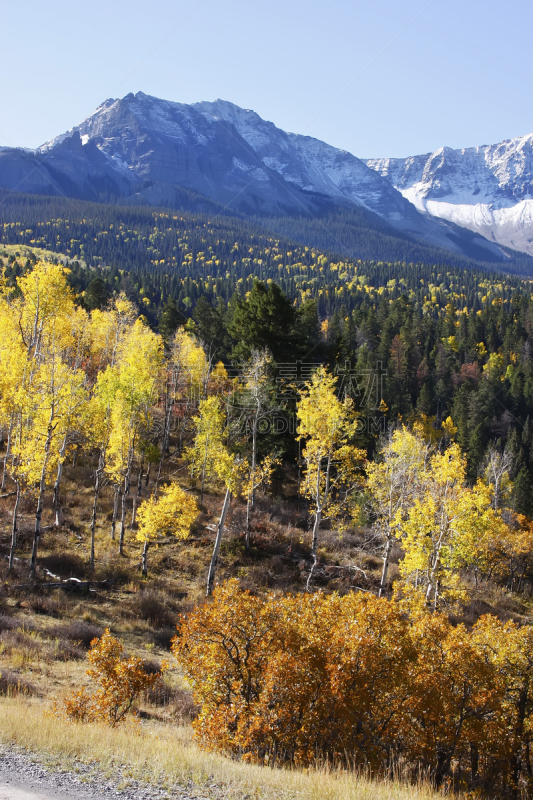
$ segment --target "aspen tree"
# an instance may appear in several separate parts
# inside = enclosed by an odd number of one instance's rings
[[[156,495],[160,479],[163,462],[168,452],[173,413],[176,403],[179,403],[180,417],[183,430],[183,422],[196,407],[200,399],[205,397],[207,382],[209,374],[209,366],[203,349],[191,334],[181,328],[176,331],[163,375],[164,387],[162,394],[164,398],[164,411],[163,428],[161,434],[160,456],[156,480]]]
[[[399,566],[402,577],[415,583],[416,590],[424,592],[426,604],[436,610],[440,596],[455,596],[459,568],[474,563],[481,550],[496,527],[503,525],[500,515],[492,509],[490,488],[480,480],[472,489],[466,486],[466,460],[457,444],[452,444],[447,450],[432,456],[422,477],[422,487],[419,495],[415,500],[404,524],[405,536],[403,540],[405,555]]]
[[[123,554],[125,531],[126,502],[130,492],[133,461],[142,433],[150,429],[152,418],[152,408],[156,398],[162,354],[162,339],[146,328],[141,320],[137,320],[128,333],[117,355],[117,365],[108,367],[109,375],[101,380],[108,382],[114,395],[111,411],[111,430],[108,447],[108,457],[105,470],[116,483],[123,482],[119,546],[119,553]]]
[[[126,337],[138,316],[138,311],[135,305],[124,294],[120,294],[106,311],[94,309],[91,314],[91,335],[93,355],[96,361],[98,371],[102,371],[105,367],[115,365],[119,353]]]
[[[9,462],[12,454],[12,445],[14,433],[20,421],[21,407],[21,401],[24,397],[25,386],[29,376],[29,366],[26,349],[23,344],[18,323],[18,314],[8,302],[6,297],[0,297],[0,422],[7,430],[6,452],[3,461],[3,468],[0,491],[4,491],[6,483]]]
[[[201,486],[200,503],[203,503],[205,484],[206,478],[216,478],[219,474],[219,466],[218,461],[221,454],[224,450],[224,441],[226,434],[225,415],[218,397],[210,397],[200,402],[198,415],[195,419],[195,436],[192,444],[184,453],[185,457],[189,462],[191,475],[201,477]]]
[[[250,516],[251,512],[255,507],[255,490],[263,483],[268,471],[268,480],[274,467],[271,459],[260,467],[257,462],[258,432],[260,423],[270,413],[272,404],[272,383],[270,375],[273,364],[272,358],[267,350],[261,351],[253,350],[250,358],[243,368],[243,391],[240,396],[240,404],[244,406],[244,421],[250,433],[250,468],[246,494],[247,504],[245,550],[249,550],[251,525]]]
[[[91,527],[90,568],[94,572],[95,560],[95,537],[98,499],[105,476],[106,457],[111,431],[111,403],[113,399],[113,381],[107,381],[113,374],[112,370],[99,374],[95,391],[90,401],[87,414],[88,440],[91,446],[97,448],[98,454],[98,463],[94,473],[94,487],[91,520]]]
[[[492,504],[494,509],[498,509],[507,501],[512,490],[512,485],[510,476],[513,471],[515,459],[508,446],[501,450],[491,444],[485,458],[483,473],[486,480],[493,488],[493,495]]]
[[[390,555],[394,544],[402,537],[408,513],[420,489],[421,479],[430,450],[420,436],[403,426],[401,428],[388,434],[381,444],[379,459],[368,463],[366,469],[367,483],[372,511],[377,518],[376,525],[384,541],[382,574],[379,591],[380,598],[386,587]]]
[[[179,539],[186,539],[189,535],[191,527],[197,517],[198,511],[196,500],[176,483],[168,485],[156,498],[155,493],[141,504],[138,513],[138,531],[136,537],[138,541],[143,542],[142,565],[142,575],[147,576],[147,556],[150,543],[157,541],[159,537],[173,536]]]
[[[18,321],[23,344],[27,352],[27,358],[37,366],[45,356],[51,337],[54,341],[56,348],[61,348],[61,341],[70,335],[68,321],[74,313],[74,297],[67,283],[66,276],[68,272],[66,268],[46,262],[37,262],[31,271],[16,280],[21,296],[12,302],[18,317]]]
[[[307,583],[308,589],[316,566],[320,524],[325,517],[339,519],[353,491],[361,484],[360,467],[366,453],[351,444],[356,432],[356,420],[351,401],[347,398],[343,403],[335,395],[336,379],[321,366],[304,388],[297,406],[298,438],[304,445],[301,455],[304,466],[301,492],[310,502],[314,518],[311,553],[313,562]]]
[[[64,429],[68,422],[73,408],[82,406],[86,398],[84,387],[84,372],[71,370],[57,358],[53,357],[49,362],[45,362],[36,370],[29,395],[28,420],[28,431],[16,452],[19,470],[25,474],[26,482],[30,485],[36,485],[37,506],[35,516],[35,526],[30,571],[33,576],[35,570],[40,536],[44,494],[51,467],[59,459],[59,443],[63,438]]]
[[[54,482],[52,506],[55,519],[54,524],[59,527],[61,520],[60,490],[63,474],[64,464],[69,446],[76,440],[82,440],[87,423],[86,415],[88,398],[86,394],[71,395],[71,402],[67,405],[60,429],[61,436],[57,461],[56,477]],[[79,371],[89,356],[90,352],[89,322],[87,313],[82,309],[75,309],[69,316],[61,320],[63,331],[59,342],[62,361],[74,371]],[[88,384],[86,375],[85,384]]]

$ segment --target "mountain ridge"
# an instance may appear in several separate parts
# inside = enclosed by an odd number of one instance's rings
[[[508,262],[511,256],[496,242],[467,232],[453,221],[435,219],[424,207],[419,209],[385,176],[355,156],[311,137],[285,132],[253,111],[223,100],[185,104],[159,99],[140,92],[116,99],[108,98],[84,121],[32,151],[9,147],[0,152],[0,188],[14,191],[63,196],[86,200],[181,208],[184,202],[184,192],[195,193],[194,205],[203,211],[213,202],[225,213],[274,218],[319,217],[326,211],[361,209],[377,216],[402,238],[466,256],[473,247],[488,261]]]

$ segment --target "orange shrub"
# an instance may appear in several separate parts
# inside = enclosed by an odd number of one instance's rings
[[[111,635],[107,628],[102,636],[91,641],[91,648],[87,655],[90,666],[86,673],[101,687],[92,696],[84,689],[64,700],[63,711],[70,720],[83,722],[94,721],[103,721],[114,727],[124,720],[133,709],[136,700],[143,692],[153,687],[160,679],[167,665],[163,663],[160,672],[149,674],[144,668],[142,660],[134,656],[123,658],[123,647],[119,640]]]
[[[182,619],[172,648],[191,683],[200,714],[194,725],[201,745],[261,763],[286,762],[309,766],[318,756],[336,764],[356,763],[384,774],[400,762],[415,776],[423,770],[439,787],[447,782],[480,795],[512,796],[520,789],[532,797],[530,747],[533,730],[533,694],[529,688],[533,659],[533,635],[530,629],[502,623],[492,617],[482,618],[472,631],[451,625],[444,615],[421,612],[409,618],[396,603],[368,594],[273,596],[262,599],[240,590],[235,580],[219,587],[211,599]]]

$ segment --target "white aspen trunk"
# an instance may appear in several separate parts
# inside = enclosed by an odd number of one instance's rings
[[[425,599],[426,605],[430,605],[433,596],[433,604],[436,605],[438,586],[437,573],[440,561],[440,546],[439,546],[430,569]]]
[[[248,552],[250,547],[251,531],[251,497],[248,493],[247,500],[246,521],[245,544],[245,551]]]
[[[163,434],[162,446],[161,453],[162,457],[168,451],[169,445],[171,421],[173,408],[175,403],[175,399],[177,376],[174,371],[172,378],[170,391],[167,396]]]
[[[122,494],[121,515],[121,521],[119,539],[119,555],[124,555],[125,522],[127,501],[130,492],[131,472],[131,457],[130,459],[126,475],[124,481],[124,489]]]
[[[318,533],[322,517],[322,510],[320,507],[315,513],[315,519],[313,527],[312,542],[312,548],[311,552],[313,561],[306,585],[306,591],[310,590],[311,581],[316,567],[317,561]]]
[[[497,475],[495,480],[494,487],[493,507],[496,511],[499,507],[500,503],[500,484],[501,476]]]
[[[53,509],[55,517],[54,524],[56,528],[60,527],[61,522],[60,518],[61,512],[59,492],[62,478],[64,457],[65,455],[67,443],[67,434],[65,434],[59,453],[58,465],[57,470],[56,479],[54,483],[53,496]]]
[[[142,481],[144,465],[144,453],[141,457],[141,460],[139,468],[137,487],[137,495],[140,496],[142,495]]]
[[[147,557],[149,546],[149,542],[147,539],[144,544],[142,555],[142,575],[147,578]]]
[[[11,536],[11,542],[8,571],[11,572],[13,567],[17,542],[18,518],[18,512],[20,501],[20,482],[16,479],[16,498],[13,512],[13,516]]]
[[[315,514],[315,519],[313,527],[312,542],[312,555],[316,556],[318,545],[318,534],[320,525],[322,518],[322,510],[320,507]]]
[[[388,534],[387,538],[385,550],[383,558],[383,566],[381,579],[378,597],[381,598],[386,588],[388,570],[390,554],[392,549],[393,543],[392,537]]]
[[[219,550],[224,528],[225,521],[230,504],[231,498],[231,494],[229,489],[227,489],[224,501],[216,536],[212,558],[210,564],[207,581],[207,587],[206,596],[211,596],[213,592],[215,576],[217,567]]]
[[[11,452],[11,444],[12,434],[14,423],[14,412],[11,413],[10,423],[8,431],[8,435],[6,447],[6,453],[3,462],[3,471],[2,478],[0,486],[0,490],[3,492],[5,488],[6,477],[7,471],[7,463],[9,459]]]
[[[161,474],[163,460],[163,456],[161,453],[161,457],[159,463],[158,470],[155,482],[154,492],[154,496],[156,500],[158,497],[158,493],[159,485]]]
[[[111,538],[114,542],[115,538],[116,526],[116,522],[118,514],[118,505],[120,489],[120,485],[115,483],[114,488],[114,501],[112,522],[111,529]]]
[[[326,471],[326,483],[323,496],[321,498],[320,483],[322,473],[321,468],[322,458],[320,455],[317,460],[317,478],[315,492],[315,502],[316,504],[315,519],[313,527],[311,553],[313,561],[306,585],[306,591],[310,590],[311,581],[316,567],[317,561],[318,535],[319,530],[324,508],[326,504],[329,492],[329,483],[330,461],[329,456]]]
[[[258,413],[254,417],[252,432],[252,454],[251,477],[251,490],[247,497],[246,535],[245,536],[245,551],[248,552],[250,547],[251,523],[251,512],[255,507],[255,482],[257,443],[257,435]]]
[[[136,516],[138,505],[138,501],[142,494],[142,474],[144,463],[144,457],[141,457],[141,461],[140,463],[136,494],[133,499],[132,516],[131,518],[130,529],[134,528],[136,524]]]
[[[205,486],[205,474],[207,462],[208,451],[209,437],[206,437],[206,443],[205,448],[204,459],[202,469],[202,479],[201,490],[200,505],[203,505],[204,492]]]
[[[43,502],[46,480],[46,470],[48,463],[50,448],[54,429],[51,423],[55,412],[52,409],[50,421],[48,427],[48,433],[44,450],[44,456],[39,485],[39,490],[37,506],[35,518],[35,526],[32,550],[30,566],[30,577],[35,575],[37,556],[41,530],[41,523],[43,506]]]
[[[90,563],[90,568],[91,572],[94,572],[95,560],[95,531],[96,525],[97,507],[100,485],[100,479],[103,472],[105,456],[103,450],[101,450],[100,454],[98,467],[95,472],[94,492],[91,525],[91,540]]]
[[[252,432],[252,462],[251,475],[252,479],[251,500],[251,509],[255,510],[255,476],[257,460],[257,436],[258,420],[260,408],[258,407],[254,420]]]
[[[136,523],[136,517],[138,501],[138,496],[137,494],[133,496],[132,503],[132,512],[130,524],[130,529],[131,531],[134,527]]]

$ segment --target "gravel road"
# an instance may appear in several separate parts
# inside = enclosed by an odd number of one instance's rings
[[[202,789],[194,784],[166,788],[148,787],[144,784],[128,779],[127,785],[119,774],[115,780],[105,780],[95,772],[95,767],[78,762],[72,771],[61,771],[53,767],[48,768],[39,757],[15,748],[0,746],[0,800],[102,800],[102,798],[116,798],[120,800],[183,800],[224,800],[224,794],[220,787],[213,785]]]

